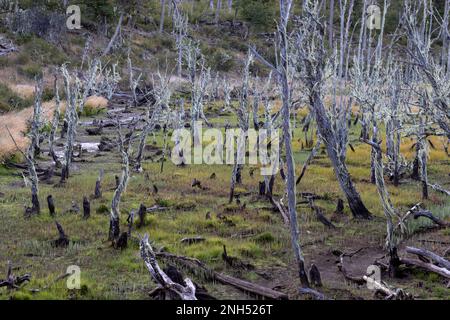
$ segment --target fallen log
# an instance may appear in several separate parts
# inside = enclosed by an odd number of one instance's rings
[[[421,249],[412,247],[406,247],[406,252],[417,255],[421,257],[424,257],[436,262],[440,266],[450,270],[450,262],[444,258],[432,252],[425,249]]]
[[[155,253],[149,243],[148,239],[148,235],[146,234],[140,243],[140,253],[143,260],[153,279],[158,283],[160,287],[167,291],[180,297],[181,300],[197,300],[195,294],[195,287],[192,281],[188,278],[184,279],[184,286],[177,283],[172,280],[159,266],[157,262]]]
[[[0,280],[0,287],[6,287],[9,289],[18,289],[22,283],[26,282],[31,280],[31,276],[30,274],[26,274],[22,276],[14,276],[12,272],[12,265],[10,261],[8,261],[6,279],[2,280]]]
[[[443,268],[437,266],[433,264],[424,262],[419,260],[409,259],[404,258],[399,261],[403,264],[404,264],[421,268],[427,271],[436,273],[448,279],[450,279],[450,270]]]
[[[179,241],[183,244],[185,244],[189,245],[193,244],[206,241],[205,237],[197,236],[196,237],[184,238]]]
[[[430,219],[432,222],[441,227],[446,227],[450,226],[450,223],[445,222],[438,218],[434,216],[431,212],[426,210],[421,210],[423,211],[418,211],[414,212],[414,219],[419,219],[417,218],[424,217]]]
[[[164,252],[158,252],[156,256],[177,262],[183,264],[186,268],[190,269],[194,272],[199,269],[212,280],[216,280],[226,285],[230,285],[236,288],[249,293],[265,298],[279,300],[288,300],[288,295],[284,293],[256,284],[227,275],[213,271],[203,264],[200,260],[183,256],[179,256]]]

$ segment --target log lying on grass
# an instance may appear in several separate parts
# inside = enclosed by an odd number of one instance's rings
[[[21,286],[20,285],[27,281],[31,281],[31,276],[30,274],[26,274],[22,276],[14,276],[12,272],[12,265],[10,261],[8,261],[8,265],[7,270],[6,279],[1,279],[0,282],[0,288],[2,287],[6,287],[9,289],[17,289]]]
[[[279,300],[284,300],[288,299],[288,295],[284,293],[256,284],[227,275],[213,271],[203,264],[200,260],[183,256],[179,256],[164,252],[160,252],[155,255],[158,257],[173,261],[180,264],[194,272],[199,270],[205,274],[212,280],[216,280],[226,285],[230,285],[245,292],[246,292],[265,298]]]
[[[414,266],[427,270],[427,271],[436,273],[448,279],[450,279],[450,270],[443,268],[437,266],[433,264],[424,262],[419,260],[403,258],[402,260],[401,258],[401,263],[412,266]]]
[[[179,296],[181,300],[197,300],[195,293],[195,287],[192,281],[188,278],[184,279],[185,286],[179,284],[172,281],[172,280],[159,266],[154,252],[148,241],[148,235],[146,234],[140,243],[140,253],[143,260],[152,277],[158,284],[162,289]]]
[[[433,252],[423,249],[421,249],[413,247],[406,247],[406,252],[417,255],[422,257],[427,258],[435,262],[442,267],[446,268],[446,269],[450,270],[450,262],[444,258],[438,255]]]
[[[433,222],[440,227],[449,227],[450,225],[450,223],[445,222],[440,219],[436,217],[429,211],[425,210],[420,210],[422,211],[418,211],[414,212],[414,219],[417,219],[421,217],[424,217],[429,219]]]

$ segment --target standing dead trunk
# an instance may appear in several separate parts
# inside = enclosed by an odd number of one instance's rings
[[[88,219],[90,216],[90,203],[87,197],[85,196],[83,199],[83,217],[84,219]]]
[[[96,181],[94,194],[94,198],[97,199],[101,198],[102,196],[102,191],[101,184],[103,177],[104,172],[103,169],[100,169],[100,172],[98,177]]]
[[[52,158],[55,163],[55,166],[60,166],[60,163],[58,159],[54,150],[54,143],[56,134],[58,127],[60,115],[60,104],[59,89],[57,83],[57,77],[55,74],[54,81],[55,103],[55,109],[52,122],[52,126],[51,131],[49,137],[49,154]]]
[[[166,1],[165,0],[161,0],[161,10],[160,19],[159,32],[162,33],[163,33],[164,30],[165,14]]]
[[[102,56],[105,56],[110,53],[111,50],[120,32],[122,23],[123,21],[123,13],[121,13],[119,19],[118,23],[116,27],[115,32],[112,37],[110,41],[107,46],[103,52]]]

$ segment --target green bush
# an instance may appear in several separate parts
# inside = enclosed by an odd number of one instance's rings
[[[35,79],[37,77],[42,77],[43,74],[40,66],[36,64],[29,64],[31,65],[19,66],[18,68],[18,72],[23,75],[31,79]]]
[[[54,97],[55,96],[54,93],[53,89],[47,87],[43,89],[42,95],[42,99],[44,102],[52,100]]]
[[[43,66],[52,65],[61,65],[68,60],[67,56],[54,45],[48,42],[43,39],[36,37],[32,37],[24,46],[23,54],[28,55],[34,63],[38,63]]]
[[[255,29],[260,30],[268,30],[273,28],[275,19],[276,19],[277,1],[273,0],[239,0],[235,2],[235,6],[242,18],[251,24]]]
[[[7,85],[3,84],[0,83],[0,110],[3,111],[8,111],[26,108],[26,107],[30,106],[33,102],[31,98],[30,99],[26,99],[22,98],[12,91]]]

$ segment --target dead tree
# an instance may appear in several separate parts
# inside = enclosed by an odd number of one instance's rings
[[[49,154],[52,158],[55,163],[56,168],[61,166],[61,164],[56,155],[54,150],[54,146],[55,136],[57,131],[60,118],[60,104],[59,89],[57,81],[58,80],[56,74],[54,77],[54,81],[55,103],[55,110],[53,115],[52,126],[51,131],[49,137]]]
[[[188,17],[181,12],[181,10],[177,4],[174,4],[173,19],[174,28],[173,33],[175,37],[177,50],[178,50],[177,63],[177,72],[178,78],[182,76],[183,51],[185,38],[186,38],[188,30]]]
[[[291,109],[291,91],[290,82],[292,78],[291,69],[291,48],[289,44],[289,34],[287,29],[293,3],[292,0],[280,0],[280,20],[278,24],[278,35],[279,43],[277,46],[279,49],[279,64],[275,67],[254,50],[256,57],[272,69],[276,76],[281,89],[282,101],[282,106],[281,110],[284,145],[286,156],[286,165],[287,169],[286,188],[288,199],[289,225],[290,225],[291,240],[298,267],[299,276],[302,287],[309,288],[309,282],[305,267],[305,263],[299,240],[299,232],[297,219],[296,204],[295,167],[292,146],[292,135],[290,119]]]
[[[316,121],[320,135],[324,141],[328,155],[334,168],[335,174],[340,186],[346,197],[352,213],[355,218],[370,219],[371,215],[363,203],[359,194],[354,185],[345,162],[347,145],[348,133],[346,126],[350,103],[345,108],[345,104],[335,113],[329,114],[323,100],[323,88],[325,80],[325,73],[329,71],[327,64],[327,59],[328,55],[324,43],[324,34],[325,30],[319,15],[319,5],[317,0],[313,2],[309,0],[304,2],[304,13],[295,32],[295,46],[297,54],[297,59],[296,70],[306,89],[309,102],[308,106]],[[344,77],[343,67],[339,67],[337,76]],[[347,44],[345,36],[340,46],[344,48]],[[348,33],[349,26],[349,22],[347,22],[343,33]],[[340,65],[345,61],[341,56]],[[340,103],[344,103],[342,98]]]
[[[40,214],[39,189],[39,180],[35,164],[35,158],[36,152],[39,148],[40,132],[42,125],[41,119],[42,109],[42,85],[43,87],[42,79],[39,79],[35,87],[35,101],[33,107],[33,115],[31,119],[31,127],[29,135],[30,140],[30,144],[25,153],[20,149],[7,126],[6,127],[10,137],[15,145],[17,150],[22,154],[27,164],[27,172],[31,187],[31,199],[32,207],[27,209],[26,211],[32,214]]]
[[[234,155],[234,162],[230,185],[229,203],[233,202],[236,183],[242,183],[242,178],[243,160],[245,160],[245,153],[246,137],[249,127],[249,90],[250,68],[253,61],[253,55],[249,50],[244,69],[242,86],[239,99],[240,99],[239,107],[236,111],[239,124],[240,133],[237,144],[237,150]]]
[[[130,55],[130,53],[131,49],[128,50],[127,60],[129,79],[129,86],[132,93],[134,107],[137,107],[138,102],[137,99],[137,95],[136,91],[139,85],[140,80],[143,74],[139,74],[137,78],[134,77],[134,72],[132,62]],[[128,103],[125,108],[125,110],[128,110]]]
[[[134,169],[137,172],[142,172],[142,160],[144,155],[144,151],[148,134],[153,131],[163,115],[163,111],[167,112],[169,107],[170,97],[171,99],[172,90],[170,86],[170,78],[168,75],[167,71],[163,74],[158,70],[156,77],[152,77],[153,87],[152,94],[155,100],[155,103],[153,107],[153,110],[150,117],[150,109],[147,110],[146,123],[142,132],[141,132],[139,144],[137,154],[135,158]]]
[[[61,176],[61,183],[64,183],[69,177],[69,173],[73,155],[73,150],[75,141],[76,131],[76,127],[78,122],[77,107],[77,101],[80,89],[78,81],[72,81],[71,77],[65,65],[63,65],[61,69],[64,79],[65,88],[66,92],[66,100],[67,102],[65,116],[65,121],[67,124],[67,137],[65,145],[64,154],[64,159]]]
[[[450,110],[449,103],[450,87],[448,84],[450,80],[450,54],[445,66],[440,64],[441,56],[435,57],[432,52],[433,48],[435,30],[433,22],[437,20],[441,27],[438,37],[449,34],[449,27],[447,22],[445,25],[435,14],[432,2],[427,0],[417,1],[405,0],[404,11],[402,18],[403,23],[402,26],[406,34],[408,41],[408,45],[405,49],[409,57],[414,64],[419,72],[420,80],[430,85],[432,90],[432,96],[431,103],[425,111],[432,115],[434,122],[438,124],[446,136],[450,139]],[[448,22],[448,11],[445,20]],[[442,46],[443,54],[446,46]],[[446,0],[446,9],[449,6]]]
[[[176,295],[182,300],[197,300],[195,294],[196,290],[195,286],[192,281],[188,278],[184,279],[184,286],[174,282],[172,280],[160,267],[157,261],[156,256],[149,242],[148,235],[146,234],[140,243],[140,253],[143,260],[154,281],[159,285],[160,289]]]
[[[389,271],[391,276],[394,277],[397,275],[397,269],[400,264],[400,261],[398,256],[397,249],[399,243],[402,235],[406,231],[402,221],[402,218],[392,205],[389,194],[385,185],[383,169],[382,152],[380,142],[374,143],[373,141],[365,140],[365,142],[372,146],[375,151],[375,175],[377,188],[386,219],[387,223],[387,230],[386,247],[390,255],[389,266]],[[400,233],[397,232],[396,224],[397,220],[400,224]],[[374,128],[374,133],[377,134],[377,127]]]
[[[102,196],[102,190],[101,183],[103,178],[104,172],[104,170],[102,169],[100,169],[99,175],[96,181],[94,193],[94,198],[97,199],[101,198]]]
[[[131,143],[129,143],[125,146],[123,137],[121,129],[121,125],[119,119],[117,119],[118,148],[122,159],[122,173],[119,184],[116,189],[114,193],[111,205],[110,225],[109,234],[109,240],[114,242],[119,239],[120,231],[120,215],[119,206],[121,197],[127,186],[130,173],[129,172],[129,156]]]
[[[161,0],[160,5],[161,3],[160,25],[159,23],[159,33],[163,33],[164,29],[165,14],[166,0]]]
[[[3,287],[7,287],[9,290],[14,289],[19,289],[20,287],[23,283],[31,280],[31,275],[29,274],[25,274],[22,276],[15,276],[12,271],[13,270],[12,265],[12,264],[9,260],[7,263],[7,268],[6,279],[0,279],[0,288]]]
[[[110,53],[120,33],[122,25],[123,19],[123,11],[120,15],[119,20],[116,27],[115,31],[107,46],[104,51],[103,50],[102,56],[105,56]]]

